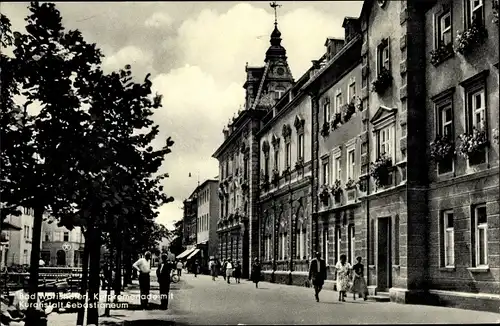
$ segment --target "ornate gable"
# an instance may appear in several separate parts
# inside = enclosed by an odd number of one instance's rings
[[[303,130],[305,122],[305,121],[299,113],[294,120],[294,125],[297,130],[298,131]]]
[[[397,112],[397,108],[391,108],[383,106],[380,106],[370,121],[374,126],[375,130],[379,128],[375,128],[383,124],[389,123],[395,121],[395,116]]]

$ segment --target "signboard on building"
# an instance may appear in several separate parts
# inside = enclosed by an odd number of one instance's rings
[[[65,243],[62,245],[62,249],[65,251],[70,251],[71,249],[71,245],[69,243]]]

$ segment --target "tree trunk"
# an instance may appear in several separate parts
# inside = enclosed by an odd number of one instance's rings
[[[123,288],[126,288],[128,284],[131,284],[131,273],[130,269],[131,265],[130,262],[131,260],[128,247],[125,243],[124,247],[124,251],[123,260],[124,271]]]
[[[116,243],[117,244],[116,257],[116,265],[115,280],[114,284],[115,294],[117,296],[121,294],[122,288],[122,256],[122,238],[120,237]]]
[[[116,282],[116,274],[115,276],[115,280],[113,280],[112,273],[114,265],[113,263],[114,253],[114,247],[113,238],[110,233],[110,246],[109,267],[108,265],[109,270],[109,278],[107,278],[107,292],[105,312],[104,315],[109,317],[110,315],[110,309],[109,300],[111,296],[111,290],[113,282]],[[108,275],[105,275],[106,278]],[[116,296],[116,292],[115,290],[115,294]],[[118,242],[120,241],[119,239]]]
[[[100,256],[101,234],[101,230],[97,227],[93,227],[91,233],[92,231],[92,239],[90,252],[89,279],[89,305],[88,312],[87,325],[98,325],[98,308],[100,289]]]
[[[82,265],[82,274],[80,294],[81,296],[80,302],[81,306],[78,310],[77,321],[78,326],[84,325],[85,305],[87,294],[88,284],[89,262],[90,244],[88,231],[84,233],[85,240]]]
[[[36,316],[35,310],[37,309],[36,304],[38,300],[38,287],[39,269],[40,249],[42,225],[43,219],[44,207],[34,207],[34,215],[32,239],[32,245],[30,261],[29,291],[29,296],[28,307],[25,322],[25,326],[38,326],[44,324]]]

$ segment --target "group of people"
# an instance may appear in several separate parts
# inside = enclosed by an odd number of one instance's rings
[[[339,295],[338,300],[344,302],[348,291],[353,292],[353,299],[356,300],[356,295],[365,300],[367,300],[368,291],[364,277],[364,265],[361,263],[362,259],[361,257],[356,257],[357,263],[352,266],[347,262],[347,258],[345,254],[341,254],[339,260],[335,266],[336,274],[336,284]],[[327,278],[327,268],[325,260],[322,259],[320,253],[316,252],[315,258],[311,261],[309,271],[309,280],[312,284],[314,288],[316,301],[319,302],[319,293],[321,292],[324,282]]]
[[[242,271],[242,266],[240,262],[233,263],[231,258],[224,260],[222,264],[217,260],[213,257],[210,257],[209,266],[210,273],[213,281],[215,281],[218,276],[222,275],[225,281],[229,284],[231,283],[231,277],[234,277],[236,283],[240,283],[241,279]],[[256,257],[251,269],[251,278],[254,283],[258,288],[258,283],[261,278],[261,265]]]

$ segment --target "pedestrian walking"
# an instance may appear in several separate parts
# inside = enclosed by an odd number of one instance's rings
[[[221,269],[221,272],[223,276],[223,279],[226,280],[226,273],[227,263],[228,263],[226,259],[223,262]]]
[[[255,287],[258,288],[258,284],[261,278],[261,266],[257,257],[256,259],[255,257],[254,262],[252,265],[251,272],[251,278],[254,283],[255,283]]]
[[[353,282],[351,290],[353,293],[353,299],[356,300],[356,295],[357,293],[361,299],[362,296],[366,302],[367,298],[368,291],[364,277],[364,266],[361,262],[363,258],[359,256],[356,258],[357,262],[352,268],[353,272]]]
[[[226,266],[226,275],[227,283],[230,284],[230,279],[233,274],[234,269],[233,267],[232,260],[230,259],[228,259]]]
[[[193,265],[193,273],[196,278],[199,273],[200,265],[199,260],[196,260]]]
[[[236,283],[240,283],[241,276],[242,272],[242,268],[240,263],[238,260],[235,265],[234,272],[234,276]]]
[[[171,281],[171,276],[173,265],[169,260],[168,254],[162,254],[161,259],[161,263],[156,272],[158,280],[160,287],[160,291],[161,309],[166,310],[168,309],[168,301],[170,289]]]
[[[148,309],[148,300],[150,289],[150,282],[151,260],[151,254],[148,250],[144,255],[144,257],[139,259],[133,264],[133,268],[139,272],[139,280],[141,300],[141,305],[143,309]]]
[[[325,281],[327,277],[326,262],[321,258],[321,254],[318,252],[315,253],[315,258],[311,260],[309,268],[309,281],[313,284],[315,293],[315,298],[318,303],[319,301],[319,294],[321,291]]]
[[[182,273],[183,265],[183,263],[179,260],[176,265],[177,273],[178,276],[180,277]]]
[[[210,257],[209,266],[210,274],[212,277],[212,279],[214,282],[217,276],[217,264],[213,256]]]
[[[345,301],[346,296],[346,292],[349,290],[350,286],[349,281],[349,277],[350,271],[352,267],[346,260],[346,254],[341,254],[339,262],[338,261],[335,267],[336,269],[337,281],[337,291],[339,291],[339,301]]]

